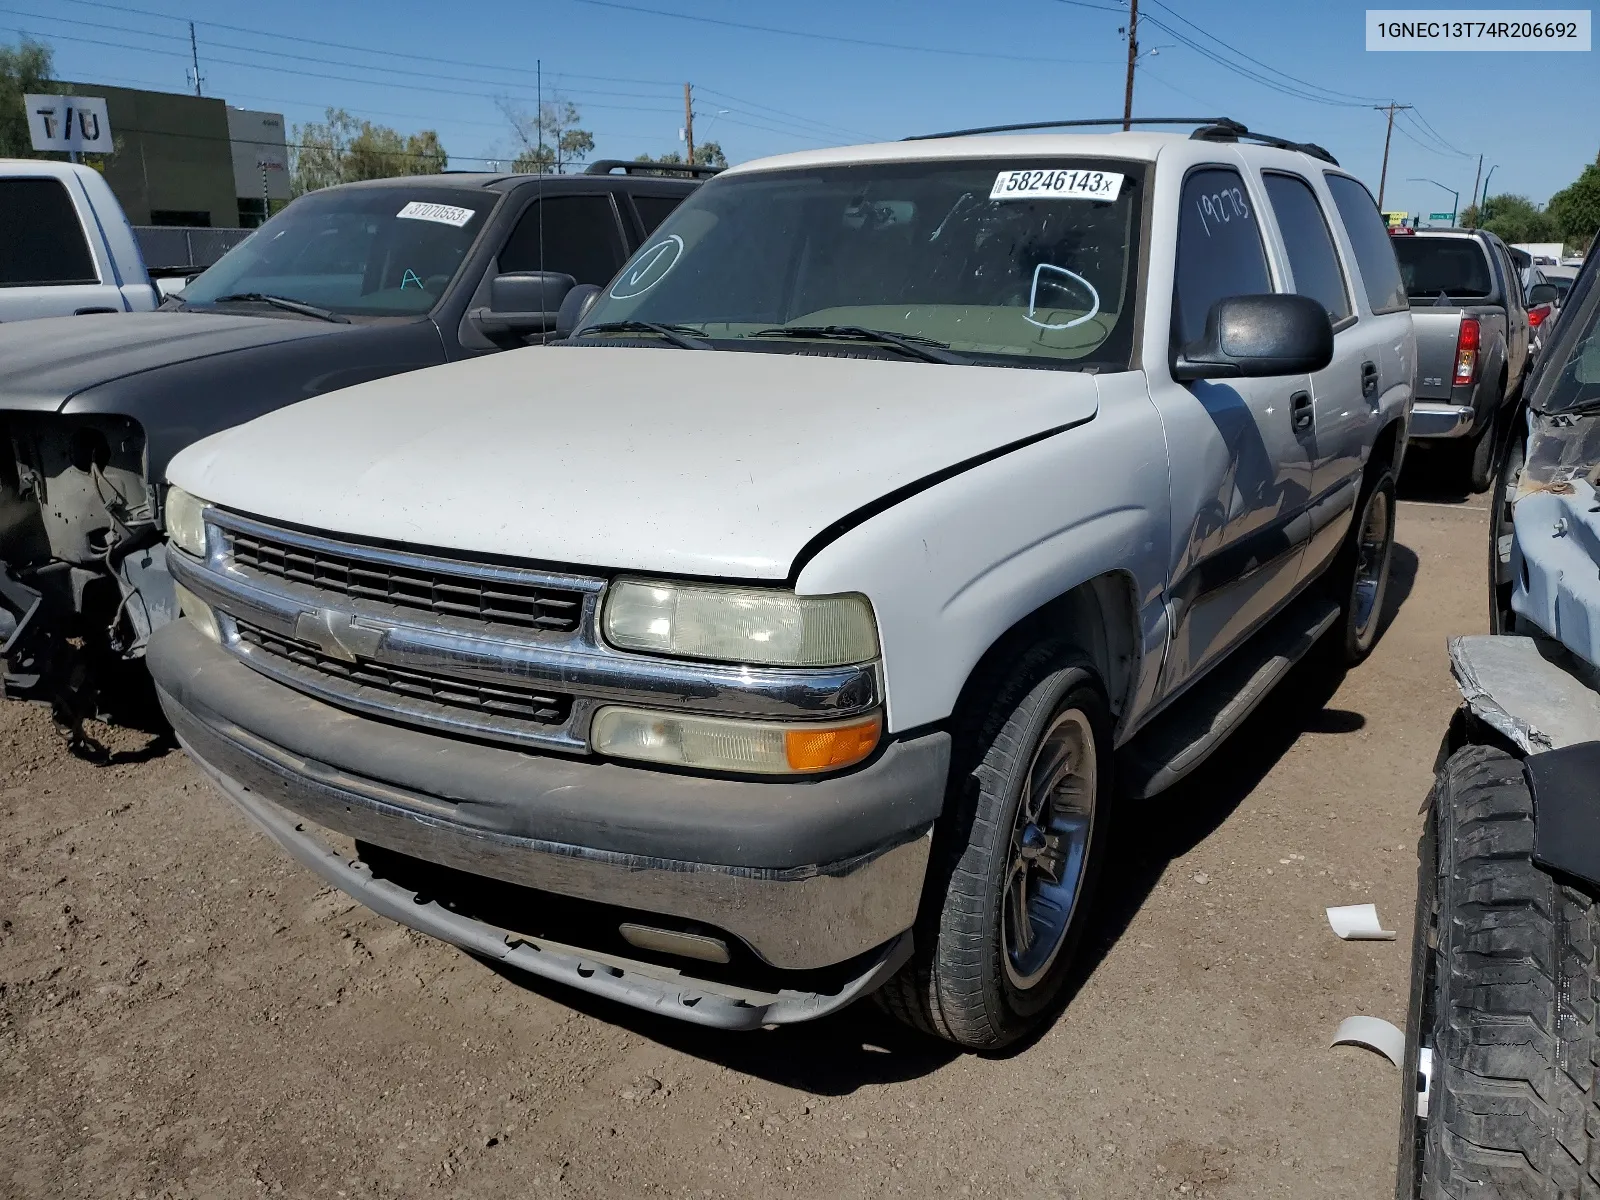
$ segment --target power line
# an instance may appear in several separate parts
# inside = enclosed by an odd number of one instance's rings
[[[196,20],[198,26],[335,49],[437,64],[458,66],[481,70],[493,70],[530,77],[534,74],[525,68],[443,58],[435,55],[424,55],[310,38],[204,20]],[[168,21],[182,22],[181,18],[130,5],[109,3],[104,0],[68,0],[72,3]],[[674,81],[654,80],[563,72],[565,76],[603,81],[677,87]]]
[[[699,91],[708,96],[714,97],[780,116],[794,118],[822,129],[826,129],[853,137],[864,137],[874,140],[882,140],[875,135],[843,127],[834,126],[807,118],[802,118],[797,114],[754,102],[744,98],[710,88],[700,86]]]
[[[1366,104],[1380,101],[1381,97],[1363,96],[1334,89],[1293,76],[1263,61],[1246,54],[1231,43],[1217,37],[1200,25],[1190,20],[1161,0],[1147,0],[1165,11],[1173,17],[1231,53],[1253,64],[1298,86],[1327,93],[1331,96]],[[1071,0],[1057,0],[1064,3]]]
[[[1460,150],[1445,139],[1422,115],[1420,110],[1413,109],[1408,115],[1411,119],[1419,122],[1438,143],[1451,153],[1468,158],[1473,157],[1469,153]]]
[[[579,3],[636,13],[750,31],[880,49],[886,49],[969,58],[1068,65],[1107,65],[1100,60],[1075,60],[933,47],[887,42],[760,25],[646,7],[613,0],[575,0]]]
[[[364,86],[389,86],[382,81],[370,80],[223,58],[212,56],[210,62],[249,69],[335,81]],[[49,38],[187,59],[186,53],[62,34],[44,34],[14,26],[16,33],[33,38]],[[407,90],[476,98],[497,99],[502,97],[527,101],[533,99],[525,94],[515,95],[505,92],[483,92],[437,87],[412,83]],[[675,111],[669,108],[594,103],[585,101],[586,107],[622,111],[661,113]]]
[[[1368,106],[1365,102],[1335,99],[1286,84],[1226,58],[1152,15],[1147,15],[1144,19],[1179,41],[1183,45],[1215,63],[1243,77],[1285,95],[1315,103],[1338,107],[1360,108]]]

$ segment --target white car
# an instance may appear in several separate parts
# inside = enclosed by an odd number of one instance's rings
[[[147,660],[178,737],[219,787],[304,863],[381,912],[505,964],[660,1013],[729,1029],[819,1017],[872,990],[904,1020],[970,1048],[1005,1045],[1047,1020],[1066,980],[1105,851],[1108,816],[1191,772],[1320,638],[1347,662],[1368,653],[1380,627],[1416,355],[1407,300],[1384,224],[1366,188],[1320,150],[1258,137],[1231,123],[1174,134],[955,136],[773,157],[729,170],[687,199],[606,288],[574,288],[562,310],[568,343],[416,372],[323,395],[201,441],[173,458],[165,513],[186,618],[156,633]],[[328,848],[326,830],[357,839],[357,859]]]
[[[150,280],[127,217],[101,174],[87,166],[53,161],[0,159],[0,306],[0,322],[79,314],[154,310],[160,298]]]

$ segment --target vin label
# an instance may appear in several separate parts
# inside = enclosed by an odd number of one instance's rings
[[[1122,173],[1085,170],[1049,169],[1001,170],[990,193],[990,200],[1081,199],[1112,201],[1119,195],[1124,178]]]

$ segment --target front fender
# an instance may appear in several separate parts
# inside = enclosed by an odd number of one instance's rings
[[[1101,403],[1095,419],[975,467],[890,507],[823,547],[802,569],[796,583],[802,593],[862,592],[872,601],[882,639],[889,729],[902,732],[949,717],[967,679],[987,650],[1018,622],[1083,582],[1116,572],[1131,578],[1139,625],[1134,707],[1146,700],[1160,662],[1165,626],[1162,593],[1170,535],[1169,480],[1162,428],[1139,373],[1101,379]]]

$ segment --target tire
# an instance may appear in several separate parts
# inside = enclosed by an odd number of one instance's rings
[[[1390,467],[1381,466],[1370,472],[1363,485],[1345,541],[1328,572],[1335,598],[1342,610],[1335,634],[1344,666],[1360,664],[1372,651],[1379,631],[1393,550],[1396,507],[1396,480]]]
[[[1479,494],[1489,489],[1494,479],[1497,420],[1491,420],[1487,426],[1463,448],[1463,463],[1464,481],[1470,493]]]
[[[1511,507],[1525,462],[1527,441],[1519,411],[1509,428],[1506,446],[1491,498],[1488,574],[1490,582],[1490,632],[1496,634],[1512,632],[1515,616],[1510,605],[1514,584],[1511,563],[1512,511]]]
[[[1431,901],[1419,915],[1419,970],[1414,973],[1414,1031],[1407,1060],[1414,1065],[1419,1047],[1433,1052],[1428,1117],[1416,1119],[1415,1074],[1409,1075],[1398,1195],[1405,1200],[1492,1200],[1499,1197],[1550,1199],[1600,1196],[1600,1148],[1591,1141],[1600,1131],[1592,1093],[1595,1074],[1596,910],[1590,897],[1558,883],[1532,863],[1534,811],[1519,760],[1497,749],[1473,745],[1454,754],[1439,772],[1431,799],[1435,862],[1422,862]]]
[[[1111,719],[1103,688],[1083,657],[1062,642],[1038,645],[974,690],[989,700],[958,724],[949,792],[916,928],[914,957],[876,994],[883,1008],[909,1026],[972,1050],[997,1050],[1041,1028],[1052,1019],[1082,937],[1104,854],[1112,788]],[[1028,777],[1047,778],[1046,764],[1065,746],[1068,775],[1060,792],[1048,786],[1038,822],[1026,821],[1023,807]],[[1028,906],[1028,920],[1018,921],[1018,899]]]

